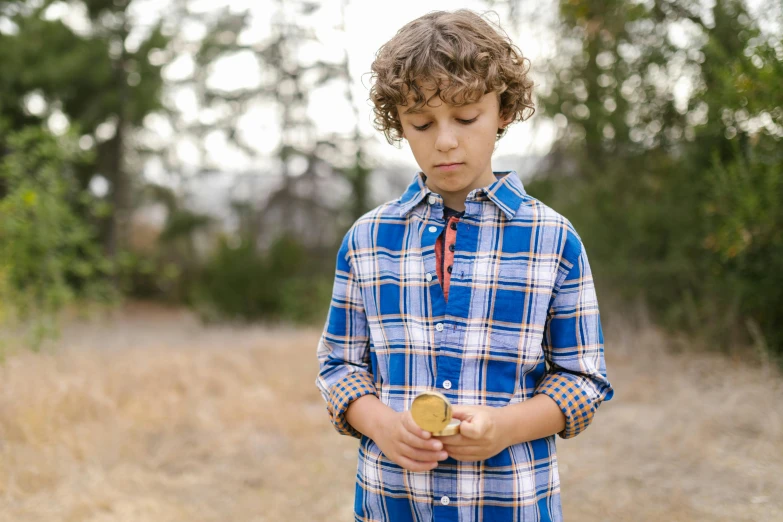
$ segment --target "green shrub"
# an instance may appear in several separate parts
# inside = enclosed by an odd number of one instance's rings
[[[5,192],[0,202],[0,305],[5,323],[27,323],[33,326],[32,345],[38,347],[43,338],[56,332],[54,325],[57,312],[75,299],[108,299],[114,297],[109,278],[112,272],[112,264],[101,255],[95,232],[84,215],[78,214],[77,209],[86,212],[97,211],[94,200],[86,193],[79,190],[73,175],[73,167],[85,158],[73,136],[56,137],[39,128],[32,127],[7,137],[9,151],[0,161],[0,184]]]
[[[203,318],[214,320],[235,318],[245,320],[265,319],[284,320],[302,323],[322,321],[328,309],[331,294],[332,278],[317,261],[323,257],[307,250],[294,238],[283,236],[274,241],[266,252],[260,254],[253,241],[243,240],[234,245],[227,239],[221,240],[215,253],[200,274],[194,288],[192,302]]]

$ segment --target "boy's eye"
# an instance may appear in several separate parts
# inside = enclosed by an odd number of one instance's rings
[[[478,119],[478,116],[468,120],[464,119],[459,119],[458,117],[457,121],[462,124],[466,125],[470,124],[474,122]],[[422,126],[412,125],[415,129],[419,131],[424,131],[432,124],[428,123]]]

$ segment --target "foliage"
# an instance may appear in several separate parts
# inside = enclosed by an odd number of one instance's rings
[[[84,143],[96,153],[74,167],[73,175],[81,188],[86,189],[97,173],[109,182],[108,211],[99,216],[84,216],[96,221],[101,241],[111,257],[124,248],[128,214],[132,211],[134,186],[139,183],[137,172],[129,167],[128,153],[143,148],[133,139],[133,132],[141,128],[146,115],[161,109],[162,65],[151,59],[153,53],[166,47],[168,42],[160,23],[130,37],[133,27],[130,13],[132,1],[94,0],[70,2],[58,7],[78,13],[80,6],[87,15],[82,30],[77,30],[61,16],[52,16],[48,9],[62,3],[47,1],[14,0],[0,3],[0,22],[15,29],[0,33],[0,117],[12,131],[43,124],[55,116],[66,125],[80,129]],[[0,133],[0,158],[4,148],[4,136]],[[0,185],[0,198],[5,193]]]
[[[211,303],[222,317],[288,317],[301,322],[325,312],[324,291],[332,279],[313,267],[313,256],[326,249],[345,220],[367,210],[369,170],[357,118],[353,135],[320,132],[305,114],[311,91],[327,82],[346,85],[346,96],[351,97],[347,52],[340,63],[322,56],[308,64],[299,59],[301,46],[318,42],[314,29],[322,18],[319,5],[306,2],[278,2],[270,19],[270,36],[252,41],[251,15],[220,7],[208,10],[193,9],[189,2],[176,2],[139,17],[140,0],[78,0],[67,2],[13,0],[0,4],[0,159],[9,152],[8,134],[32,126],[69,128],[82,149],[92,152],[69,164],[66,191],[62,192],[57,208],[99,235],[90,244],[97,253],[98,243],[112,262],[103,261],[116,290],[133,297],[171,300],[180,303]],[[224,169],[222,157],[211,163],[203,152],[206,139],[220,136],[251,158],[259,153],[239,121],[259,102],[276,104],[281,110],[281,141],[274,153],[280,160],[278,172],[286,179],[245,221],[253,228],[240,249],[222,245],[205,266],[195,243],[213,232],[211,219],[186,209],[182,197],[159,186],[150,187],[142,175],[142,161],[155,154],[168,174],[187,169],[177,158],[177,144],[191,139],[201,151],[195,159],[201,168]],[[168,218],[150,250],[130,250],[133,214],[149,197],[165,204]],[[213,85],[217,60],[251,56],[261,71],[259,84],[227,89]],[[354,196],[349,208],[339,208],[321,195],[332,182],[349,182]],[[164,85],[162,69],[175,58],[192,58],[195,65],[191,73]],[[177,93],[192,92],[204,117],[178,114]],[[86,268],[81,280],[72,273],[55,289],[74,296],[94,274]],[[82,202],[87,189],[96,178],[106,180],[107,190],[99,206]],[[46,255],[42,248],[14,268],[32,273]],[[173,130],[171,141],[144,128],[151,121],[165,121]],[[279,240],[264,254],[256,253],[278,232],[300,238],[300,242]],[[17,189],[0,180],[0,202],[10,205]],[[93,267],[91,254],[86,246],[75,254],[83,267]],[[204,27],[205,36],[196,40],[182,28]],[[33,283],[25,279],[17,289]]]
[[[227,237],[221,241],[216,252],[203,271],[196,285],[193,298],[194,304],[205,319],[241,318],[246,320],[275,318],[304,323],[323,320],[331,295],[332,275],[316,262],[319,256],[313,256],[294,237],[280,236],[264,254],[258,252],[253,242],[245,239],[234,246]]]
[[[562,125],[547,171],[527,188],[572,219],[586,243],[599,284],[616,290],[628,297],[643,295],[663,323],[701,335],[723,348],[749,342],[783,356],[783,271],[775,269],[775,260],[780,259],[783,224],[783,91],[775,87],[783,84],[783,41],[780,34],[764,34],[739,1],[721,0],[705,15],[689,2],[655,2],[643,4],[618,0],[610,2],[572,1],[561,3],[563,42],[570,46],[565,61],[555,62],[547,78],[552,90],[542,96],[543,111]],[[673,87],[683,79],[693,87],[687,100],[678,100]],[[669,36],[677,29],[690,35],[689,42],[675,44]]]
[[[95,239],[95,231],[68,203],[77,199],[86,211],[96,213],[102,208],[87,194],[79,190],[73,174],[75,165],[86,159],[70,134],[60,139],[38,128],[33,127],[8,136],[9,153],[0,161],[0,179],[8,192],[0,202],[0,310],[5,322],[33,320],[33,346],[37,347],[44,336],[54,333],[51,327],[58,311],[76,298],[103,299],[112,296],[108,283],[112,270],[111,265],[102,255]]]

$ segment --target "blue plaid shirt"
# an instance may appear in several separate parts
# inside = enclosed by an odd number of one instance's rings
[[[473,190],[466,198],[466,212],[458,224],[454,262],[447,302],[436,274],[435,242],[445,227],[443,198],[428,189],[419,173],[401,197],[362,215],[346,234],[338,254],[332,302],[317,352],[320,368],[316,383],[326,402],[331,421],[340,433],[360,438],[354,507],[356,521],[562,521],[555,435],[515,445],[482,462],[459,462],[449,457],[430,472],[409,472],[386,458],[374,442],[348,425],[344,416],[350,402],[371,393],[396,411],[406,411],[419,393],[433,389],[445,394],[453,404],[503,407],[545,393],[559,405],[567,420],[561,438],[575,437],[588,426],[601,402],[612,398],[613,389],[606,377],[601,324],[592,277],[582,242],[568,220],[526,193],[515,172],[495,172],[497,180],[488,187]]]

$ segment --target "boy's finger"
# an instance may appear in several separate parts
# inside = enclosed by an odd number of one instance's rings
[[[434,451],[442,450],[444,444],[438,438],[434,438],[431,440],[421,438],[412,433],[406,431],[403,434],[403,442],[409,446],[416,448]]]
[[[431,437],[431,433],[420,428],[414,421],[410,411],[405,411],[403,417],[403,426],[411,433],[418,437],[426,440]]]
[[[413,460],[426,463],[444,460],[449,457],[445,451],[437,451],[437,452],[418,449],[410,447],[405,447],[402,452],[404,456]]]
[[[437,467],[438,463],[433,461],[431,462],[421,462],[410,459],[404,456],[398,456],[398,464],[410,471],[418,472],[430,471],[436,467]]]
[[[456,405],[452,407],[452,418],[458,419],[462,421],[469,421],[473,417],[473,413],[466,407]]]
[[[479,439],[484,436],[487,428],[486,418],[480,415],[472,415],[468,415],[468,420],[462,420],[459,434],[464,437],[470,439]]]
[[[463,446],[455,448],[448,452],[449,455],[478,455],[486,450],[483,446]]]
[[[475,440],[471,440],[464,437],[460,434],[455,435],[439,437],[437,438],[442,442],[444,446],[450,446],[457,447],[461,446],[474,445],[476,444]]]
[[[485,460],[481,457],[477,455],[471,454],[453,454],[452,457],[456,460],[464,462],[475,462]]]

